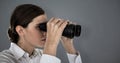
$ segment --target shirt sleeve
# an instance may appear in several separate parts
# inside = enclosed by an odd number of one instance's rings
[[[70,63],[82,63],[81,57],[79,53],[77,54],[79,55],[71,54],[67,53],[68,58],[69,62]]]
[[[58,58],[54,56],[46,54],[43,54],[41,57],[40,63],[61,63],[61,60]]]

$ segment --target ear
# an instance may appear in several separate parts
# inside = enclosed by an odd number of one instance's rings
[[[17,25],[15,29],[19,36],[24,35],[24,28],[23,27],[18,25],[18,27]]]

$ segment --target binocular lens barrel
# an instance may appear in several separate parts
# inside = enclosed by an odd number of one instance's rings
[[[74,36],[79,37],[81,33],[81,26],[80,25],[68,24],[67,25],[64,30],[62,34],[62,36],[64,36],[69,38],[73,38],[76,37]],[[46,22],[39,24],[39,29],[43,31],[47,32],[47,22]]]

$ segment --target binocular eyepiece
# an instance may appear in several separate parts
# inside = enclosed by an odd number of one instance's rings
[[[64,36],[68,38],[74,38],[74,36],[79,37],[81,33],[81,26],[79,25],[71,24],[67,24],[62,34],[62,36]],[[47,22],[46,22],[39,24],[39,29],[45,32],[47,32]]]

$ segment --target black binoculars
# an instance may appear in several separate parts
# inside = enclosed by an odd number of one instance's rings
[[[74,38],[74,36],[79,37],[81,33],[81,26],[79,25],[71,24],[67,24],[62,34],[62,36],[64,36],[68,38]],[[46,22],[39,24],[39,29],[43,31],[47,32],[47,22]]]

